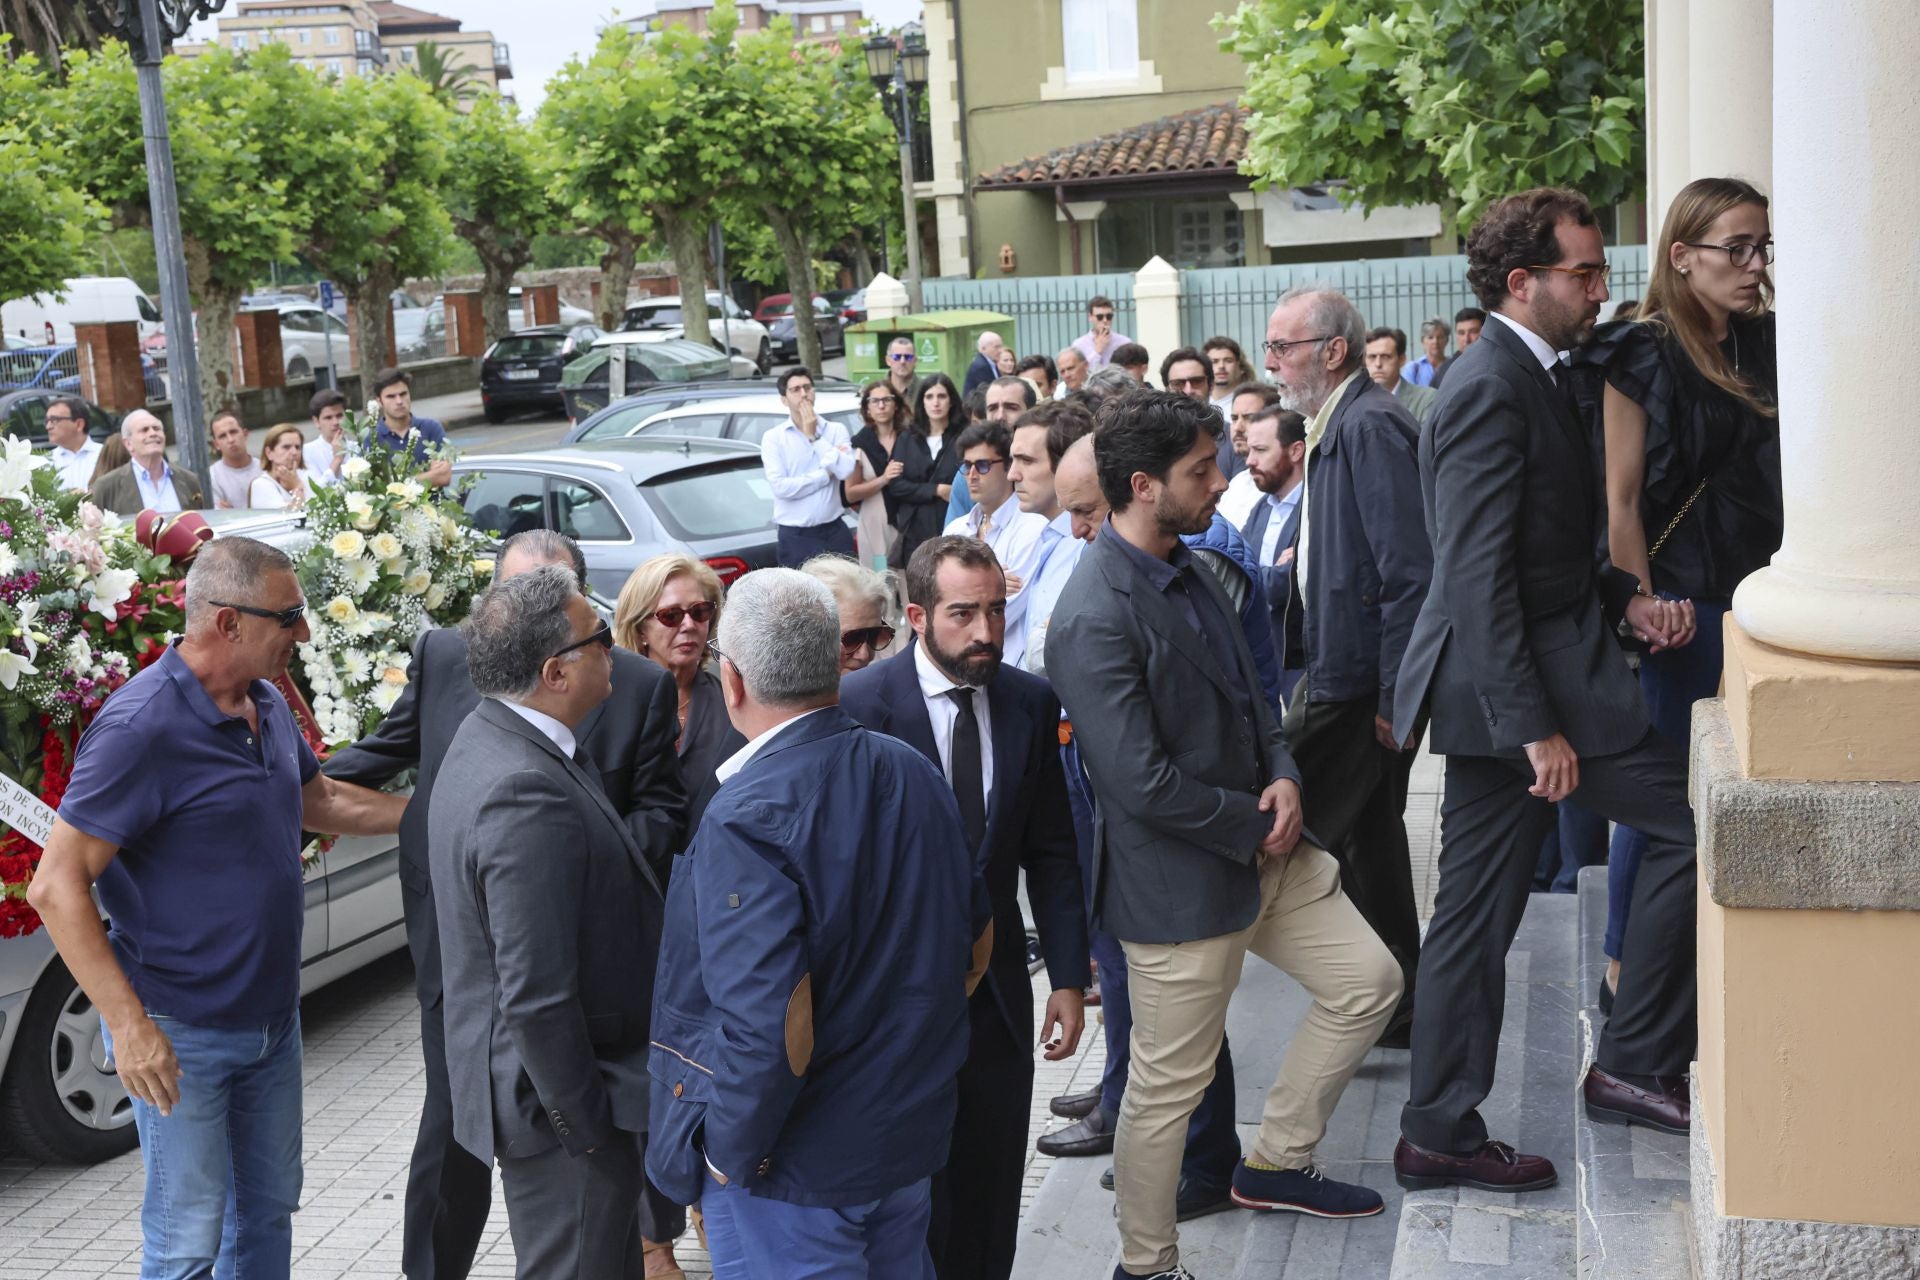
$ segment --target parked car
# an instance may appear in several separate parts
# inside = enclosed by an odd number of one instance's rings
[[[63,1163],[95,1163],[132,1150],[137,1142],[129,1098],[106,1057],[99,1017],[42,930],[22,937],[0,939],[0,1135],[12,1150],[31,1159]],[[396,839],[385,837],[341,837],[306,875],[300,987],[303,996],[405,946]],[[242,534],[288,548],[304,536],[300,520],[279,514],[237,510],[204,513],[219,537]]]
[[[286,377],[290,380],[311,378],[315,369],[329,366],[329,340],[331,344],[331,360],[341,373],[352,372],[356,364],[348,326],[342,319],[323,310],[315,303],[304,301],[276,305],[280,315],[281,339]]]
[[[671,435],[707,439],[740,440],[757,447],[765,433],[790,421],[790,414],[775,391],[752,395],[696,401],[674,409],[657,412],[626,428],[626,438],[657,435]],[[860,429],[857,392],[828,392],[816,395],[816,412],[823,418],[842,424],[852,434]]]
[[[790,302],[769,322],[770,357],[775,362],[792,362],[798,360],[798,322]],[[826,298],[816,295],[812,307],[812,321],[819,338],[823,354],[845,354],[844,334],[838,315]]]
[[[568,364],[560,381],[568,418],[578,421],[631,391],[658,383],[682,383],[727,378],[733,369],[730,358],[711,347],[660,332],[602,334],[587,353]],[[621,371],[621,381],[617,386],[613,378],[616,365]]]
[[[443,296],[437,296],[428,303],[406,308],[395,305],[395,346],[402,363],[446,357],[447,353],[447,323]],[[510,332],[526,328],[521,302],[521,289],[516,288],[509,290],[508,328]],[[590,312],[563,302],[559,306],[561,325],[598,324]]]
[[[565,409],[560,380],[566,365],[587,351],[602,332],[589,322],[570,325],[539,326],[518,330],[489,347],[481,361],[480,377],[483,412],[490,423],[502,422],[509,411],[531,407]]]
[[[480,477],[462,499],[476,526],[500,538],[542,526],[567,534],[579,544],[587,562],[589,584],[598,595],[613,599],[635,567],[656,554],[680,550],[706,562],[728,583],[751,570],[776,564],[772,490],[762,470],[757,447],[727,440],[659,436],[643,440],[598,441],[531,453],[462,456],[454,465],[455,474]]]
[[[45,387],[0,393],[0,435],[18,437],[29,441],[35,450],[45,450],[50,443],[45,430],[44,422],[47,406],[55,399],[74,394]],[[120,417],[91,402],[86,402],[89,421],[89,435],[92,440],[103,442],[118,429]]]
[[[69,394],[78,394],[81,386],[77,345],[67,344],[13,348],[0,354],[0,391],[46,387]],[[148,400],[165,399],[166,390],[153,360],[143,354],[141,358],[145,394]]]
[[[575,423],[563,438],[565,444],[588,439],[616,438],[626,435],[629,428],[656,414],[698,401],[734,398],[750,394],[777,391],[777,381],[770,377],[747,377],[694,383],[658,384],[619,400]],[[854,390],[854,384],[841,378],[825,377],[815,381],[821,392],[831,389]]]
[[[712,342],[752,359],[761,372],[767,370],[770,353],[768,329],[730,298],[725,298],[717,291],[710,291],[707,295]],[[625,311],[620,328],[622,332],[659,331],[675,336],[685,336],[681,297],[674,295],[647,298],[629,306]]]
[[[865,292],[863,288],[858,290],[838,290],[828,291],[824,296],[836,308],[843,326],[862,322],[867,318]]]

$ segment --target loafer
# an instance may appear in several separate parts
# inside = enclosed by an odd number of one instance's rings
[[[1196,1280],[1192,1272],[1179,1264],[1171,1269],[1142,1275],[1125,1271],[1123,1267],[1117,1266],[1113,1274],[1113,1280]]]
[[[1054,1116],[1064,1119],[1075,1120],[1085,1117],[1098,1108],[1102,1090],[1097,1087],[1081,1093],[1060,1095],[1051,1098],[1049,1109]]]
[[[1592,1120],[1600,1123],[1637,1124],[1672,1134],[1685,1135],[1690,1132],[1690,1092],[1685,1077],[1654,1077],[1658,1089],[1651,1090],[1624,1080],[1596,1065],[1590,1067],[1583,1081],[1582,1089],[1587,1113]]]
[[[1252,1168],[1243,1159],[1234,1170],[1230,1197],[1239,1206],[1255,1210],[1295,1212],[1323,1218],[1356,1218],[1379,1214],[1384,1208],[1383,1197],[1365,1186],[1345,1183],[1326,1178],[1312,1163],[1300,1170],[1267,1170]]]
[[[1094,1110],[1066,1128],[1040,1136],[1036,1142],[1036,1149],[1043,1155],[1067,1158],[1111,1154],[1114,1143],[1114,1129],[1098,1106]]]
[[[1490,1140],[1472,1155],[1460,1156],[1430,1152],[1413,1145],[1403,1137],[1397,1143],[1393,1158],[1396,1181],[1404,1188],[1417,1190],[1451,1185],[1466,1186],[1497,1192],[1518,1192],[1545,1189],[1556,1184],[1557,1172],[1546,1157],[1519,1153],[1509,1144]]]
[[[1183,1222],[1233,1209],[1237,1205],[1230,1188],[1217,1188],[1194,1183],[1183,1176],[1178,1183],[1176,1199],[1176,1221]]]

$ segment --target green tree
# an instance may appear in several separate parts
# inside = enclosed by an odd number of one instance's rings
[[[98,49],[109,29],[106,22],[108,5],[104,0],[0,0],[0,37],[13,36],[11,44],[0,42],[0,59],[33,55],[44,65],[61,68],[67,48]]]
[[[1438,202],[1462,231],[1500,194],[1544,184],[1575,186],[1598,205],[1615,203],[1644,183],[1644,20],[1641,0],[1245,0],[1236,11],[1214,21],[1227,34],[1222,44],[1249,64],[1244,103],[1254,111],[1243,168],[1260,185],[1303,186],[1337,179],[1343,200],[1366,207]]]
[[[508,292],[515,273],[532,260],[535,238],[554,227],[556,213],[550,191],[551,169],[546,138],[525,125],[496,97],[487,94],[476,101],[469,113],[452,119],[446,201],[456,234],[478,254],[483,271],[482,308],[489,343],[508,333]]]
[[[414,58],[412,73],[425,83],[432,97],[446,107],[456,108],[481,96],[483,87],[476,68],[455,63],[451,50],[445,49],[433,41],[422,41],[413,46]]]
[[[59,138],[51,128],[62,91],[49,77],[39,59],[30,53],[13,60],[3,55],[11,40],[0,34],[0,172],[7,176],[0,184],[0,254],[0,301],[59,290],[66,278],[84,273],[89,268],[91,240],[105,225],[104,211],[82,188],[66,164]]]

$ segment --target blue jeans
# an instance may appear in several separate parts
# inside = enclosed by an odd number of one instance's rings
[[[1580,868],[1603,864],[1608,860],[1608,820],[1568,799],[1556,803],[1556,823],[1545,838],[1539,855],[1533,887],[1534,892],[1577,893],[1577,878]]]
[[[1682,649],[1643,656],[1638,674],[1652,727],[1686,751],[1690,742],[1692,705],[1698,700],[1715,697],[1723,671],[1724,655],[1723,620],[1730,607],[1729,601],[1695,600],[1696,628],[1695,638]],[[1609,911],[1603,949],[1608,958],[1619,960],[1629,914],[1634,881],[1648,842],[1644,834],[1623,824],[1615,827],[1609,857]]]
[[[181,1072],[179,1101],[168,1116],[136,1098],[132,1104],[146,1173],[142,1215],[142,1280],[281,1280],[291,1273],[291,1217],[298,1205],[302,1182],[302,1045],[298,1010],[276,1023],[237,1030],[202,1027],[155,1015],[154,1021],[171,1041]]]
[[[931,1179],[923,1179],[873,1202],[841,1207],[804,1206],[760,1196],[733,1186],[709,1185],[700,1200],[714,1280],[841,1280],[935,1280],[927,1239],[931,1207]]]

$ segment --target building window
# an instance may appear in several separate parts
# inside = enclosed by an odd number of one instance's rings
[[[340,42],[340,34],[338,28],[328,28],[325,32],[325,43],[329,45],[338,45]]]
[[[1066,77],[1068,81],[1129,78],[1138,73],[1138,0],[1062,0]]]
[[[810,30],[815,34],[826,32],[826,20],[824,16],[815,14],[810,19]]]
[[[310,43],[311,32],[305,28],[298,28],[295,32],[298,43],[304,45]]]
[[[1227,195],[1213,195],[1184,200],[1112,200],[1097,220],[1096,259],[1099,272],[1136,271],[1153,257],[1162,256],[1178,270],[1244,266],[1246,262],[1242,215]]]
[[[414,60],[414,50],[410,47],[405,47],[400,50],[401,56],[401,61],[405,64],[411,65]]]
[[[844,30],[846,23],[846,15],[842,14],[835,14],[831,16],[831,27],[836,30]]]
[[[342,70],[342,60],[339,58],[329,58],[325,60],[327,71],[331,74],[337,76],[341,74]]]

